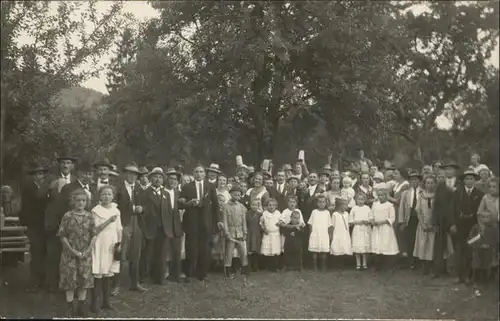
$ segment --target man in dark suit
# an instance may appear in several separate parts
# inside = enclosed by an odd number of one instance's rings
[[[46,168],[40,165],[35,165],[27,171],[31,178],[22,190],[21,205],[21,210],[19,214],[20,224],[27,227],[27,233],[30,243],[30,272],[31,284],[34,290],[43,287],[45,279],[45,266],[46,248],[44,222],[45,211],[49,200],[47,190],[44,184],[45,176],[48,171]]]
[[[123,167],[123,173],[124,179],[116,183],[116,193],[115,198],[120,214],[121,222],[123,227],[122,238],[122,261],[129,260],[130,290],[143,292],[147,289],[139,284],[139,266],[143,242],[143,236],[138,216],[142,211],[142,207],[137,204],[138,194],[140,189],[137,185],[137,179],[140,172],[136,164],[132,163]],[[119,293],[119,287],[120,273],[113,277],[115,295]],[[125,264],[120,264],[121,270]]]
[[[306,224],[304,235],[303,246],[303,262],[312,262],[309,259],[308,242],[309,244],[309,226],[307,223],[310,217],[312,212],[316,207],[316,195],[324,192],[318,185],[318,176],[316,172],[310,172],[308,176],[308,187],[301,191],[301,195],[299,199],[300,209],[301,209],[304,221]]]
[[[205,180],[205,170],[203,166],[199,165],[194,169],[194,181],[184,186],[181,192],[179,203],[182,209],[186,209],[182,223],[185,234],[185,248],[188,265],[187,277],[197,276],[199,280],[203,281],[206,277],[210,262],[210,239],[212,234],[216,232],[216,227],[220,230],[224,226],[221,219],[216,190],[214,185]]]
[[[61,250],[61,243],[60,239],[57,235],[60,219],[58,211],[60,192],[64,186],[76,182],[76,177],[72,174],[77,158],[70,156],[63,156],[57,158],[60,168],[59,172],[48,180],[47,193],[49,199],[44,219],[46,248],[46,282],[49,290],[58,291],[58,281],[59,261]]]
[[[477,213],[481,200],[484,195],[482,191],[474,187],[479,177],[473,170],[466,170],[462,177],[463,184],[460,184],[455,193],[454,211],[455,219],[455,223],[457,228],[457,232],[454,238],[454,245],[456,257],[456,262],[458,278],[456,283],[461,283],[467,281],[470,271],[470,262],[471,258],[467,255],[467,239],[472,228],[477,223]]]
[[[157,167],[152,170],[149,175],[151,186],[142,194],[140,202],[143,212],[140,216],[144,226],[143,233],[146,240],[145,253],[141,257],[141,277],[151,276],[153,282],[160,285],[164,284],[164,279],[167,261],[167,255],[170,253],[174,263],[172,278],[176,281],[180,281],[180,261],[182,229],[178,204],[179,195],[177,190],[173,189],[174,181],[179,179],[179,174],[174,170],[169,170],[166,175],[161,168]],[[162,187],[165,178],[167,179],[166,186],[166,190]]]
[[[286,199],[285,200],[286,189],[286,185],[285,172],[283,171],[278,171],[275,178],[276,182],[273,187],[273,188],[276,192],[274,196],[276,199],[278,203],[278,210],[281,212],[285,209],[287,208]]]

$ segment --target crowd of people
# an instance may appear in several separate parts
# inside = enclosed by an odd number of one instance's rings
[[[379,168],[361,153],[359,159],[342,172],[328,164],[317,171],[309,170],[302,154],[294,165],[285,164],[273,172],[271,163],[266,159],[259,170],[243,164],[241,156],[237,156],[235,176],[224,175],[217,164],[195,166],[192,175],[184,173],[183,168],[141,167],[132,162],[122,168],[121,173],[106,159],[91,164],[69,156],[58,158],[61,172],[49,176],[47,168],[35,164],[28,172],[31,180],[23,186],[19,216],[21,224],[27,226],[30,248],[31,283],[34,290],[65,290],[69,316],[84,316],[87,312],[85,301],[89,289],[92,312],[98,314],[101,309],[112,309],[110,296],[120,296],[120,280],[128,270],[131,291],[145,292],[147,282],[161,285],[168,281],[184,283],[195,280],[206,281],[210,272],[220,269],[229,280],[239,272],[245,277],[260,270],[280,271],[309,269],[327,271],[331,268],[352,268],[362,271],[372,267],[381,270],[403,267],[438,277],[448,274],[447,259],[454,257],[457,282],[483,282],[495,277],[498,265],[499,180],[486,165],[480,163],[479,154],[472,154],[470,165],[461,169],[454,161],[438,162],[418,168],[396,168],[387,163]],[[7,215],[9,204],[3,202],[2,209]],[[12,192],[9,187],[3,186],[2,194]],[[238,257],[238,268],[233,264]]]

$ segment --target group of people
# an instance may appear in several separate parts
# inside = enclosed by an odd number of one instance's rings
[[[241,155],[237,157],[236,176],[226,176],[216,164],[196,166],[191,175],[183,173],[182,166],[167,169],[139,167],[133,162],[123,167],[120,175],[106,158],[93,164],[69,156],[59,158],[60,173],[49,177],[47,168],[37,165],[29,169],[30,181],[22,187],[20,220],[27,228],[30,245],[32,287],[65,290],[69,315],[85,316],[87,290],[91,288],[91,311],[98,314],[101,309],[112,309],[110,296],[119,294],[121,277],[127,264],[131,290],[145,292],[144,283],[164,284],[166,280],[183,283],[195,279],[206,281],[209,272],[220,266],[228,280],[239,270],[245,276],[262,269],[273,271],[309,269],[327,271],[329,264],[339,268],[351,264],[362,271],[372,265],[378,269],[388,269],[400,264],[412,269],[421,266],[424,273],[438,277],[448,272],[446,260],[454,254],[458,282],[485,281],[494,276],[498,263],[499,182],[487,166],[479,162],[479,154],[472,155],[471,164],[459,173],[460,167],[454,162],[439,162],[412,169],[395,168],[387,163],[379,168],[360,152],[360,159],[342,172],[327,164],[318,171],[309,171],[303,157],[294,164],[285,164],[274,173],[268,161],[264,162],[259,171],[242,163]],[[239,259],[241,269],[236,269],[233,264],[235,256]]]

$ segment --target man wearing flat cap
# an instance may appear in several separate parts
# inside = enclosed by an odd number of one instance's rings
[[[30,280],[31,285],[34,290],[40,289],[44,286],[45,276],[45,258],[46,254],[45,229],[45,213],[49,198],[48,199],[47,187],[44,182],[48,169],[40,164],[34,164],[26,171],[31,178],[23,188],[21,194],[21,210],[19,214],[20,224],[27,227],[27,233],[30,243]]]

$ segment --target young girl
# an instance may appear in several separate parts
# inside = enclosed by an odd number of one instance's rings
[[[262,239],[261,232],[260,221],[262,214],[259,210],[260,206],[261,208],[260,200],[255,199],[250,202],[250,209],[246,212],[247,232],[247,248],[249,264],[253,272],[257,272],[259,268],[258,259],[259,261],[259,255],[261,248],[261,243]]]
[[[348,208],[351,209],[355,204],[354,198],[355,194],[356,194],[354,189],[352,187],[352,180],[349,176],[345,176],[342,181],[343,186],[341,190],[341,197],[347,200]]]
[[[390,256],[397,255],[399,251],[398,245],[393,226],[395,219],[395,210],[393,204],[388,201],[389,186],[385,184],[377,189],[378,201],[375,201],[372,207],[373,217],[373,227],[371,239],[371,249],[373,253],[379,256],[378,268],[380,269],[385,262],[384,261],[383,256]]]
[[[310,233],[308,250],[312,253],[313,267],[316,272],[317,269],[318,253],[321,260],[321,267],[323,271],[326,271],[326,261],[327,255],[330,251],[330,241],[333,230],[330,213],[326,208],[326,196],[321,194],[316,197],[317,209],[313,210],[308,221]]]
[[[365,196],[359,193],[356,197],[356,206],[353,207],[349,215],[349,224],[353,225],[352,238],[352,250],[355,254],[356,260],[356,269],[359,270],[360,268],[367,269],[367,254],[371,252],[371,240],[372,228],[371,224],[374,219],[372,211],[365,203]]]
[[[97,230],[97,237],[92,252],[92,262],[93,260],[92,270],[95,280],[95,284],[92,297],[92,311],[96,313],[99,310],[97,304],[99,295],[102,294],[102,308],[107,309],[112,309],[110,302],[110,289],[112,277],[120,271],[120,262],[116,260],[114,255],[115,249],[120,247],[122,235],[122,226],[120,218],[120,213],[116,204],[112,202],[114,195],[114,188],[111,186],[102,186],[99,191],[99,196],[100,204],[93,208],[92,212]]]
[[[285,239],[284,247],[285,267],[290,270],[302,271],[302,244],[303,236],[302,236],[304,225],[303,221],[302,216],[299,210],[293,210],[290,214],[290,219],[288,223],[282,227],[282,232]]]
[[[479,206],[478,210],[478,214],[487,214],[491,215],[493,220],[497,222],[500,220],[499,215],[499,195],[498,191],[499,183],[498,178],[492,178],[488,180],[487,187],[487,194],[484,195]]]
[[[260,219],[260,224],[262,229],[264,233],[262,240],[261,249],[261,254],[267,257],[267,266],[271,271],[276,272],[278,268],[278,260],[281,253],[281,240],[280,229],[278,224],[281,214],[277,209],[277,202],[275,198],[270,198],[267,203],[267,210],[263,214]]]
[[[71,193],[71,202],[74,209],[64,215],[59,228],[58,235],[61,239],[63,247],[60,264],[60,279],[59,287],[66,292],[66,299],[68,306],[68,317],[78,316],[85,317],[85,310],[84,305],[88,288],[92,288],[94,284],[94,280],[92,274],[92,259],[91,252],[96,233],[95,224],[91,213],[84,210],[87,203],[87,193],[82,189],[78,189]],[[75,290],[78,294],[78,305],[75,312],[73,303]]]
[[[333,227],[333,235],[331,244],[330,253],[335,256],[351,256],[353,252],[351,248],[351,239],[349,231],[349,227],[348,223],[349,219],[347,209],[347,201],[341,198],[337,198],[335,201],[336,207],[331,219]]]

